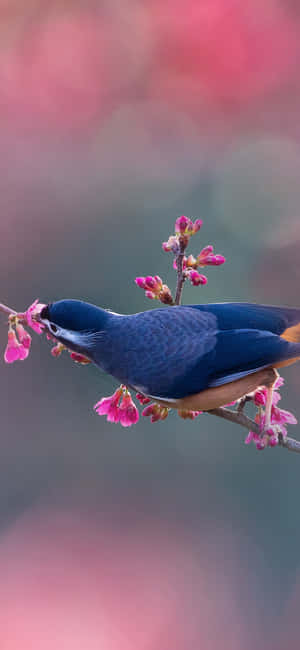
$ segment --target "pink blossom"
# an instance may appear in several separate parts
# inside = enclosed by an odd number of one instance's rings
[[[162,247],[165,252],[173,252],[176,256],[179,252],[180,247],[179,245],[179,241],[177,237],[173,235],[169,237],[168,241],[162,243]]]
[[[256,442],[256,446],[257,450],[263,450],[265,448],[266,444],[266,443],[264,439],[261,439]]]
[[[41,334],[43,330],[43,325],[34,320],[34,316],[38,315],[41,311],[46,305],[38,302],[37,298],[28,308],[25,313],[25,317],[27,321],[27,323],[36,333]]]
[[[109,422],[120,422],[121,426],[128,427],[137,422],[139,418],[139,413],[131,397],[131,394],[125,386],[120,386],[111,397],[103,398],[93,407],[99,415],[106,415]],[[120,405],[120,400],[123,395],[123,397]]]
[[[203,248],[201,252],[198,254],[197,259],[197,264],[200,266],[205,266],[205,261],[209,254],[210,255],[213,251],[213,246],[211,245],[207,245],[207,246]]]
[[[172,305],[174,304],[173,298],[170,290],[168,286],[164,284],[163,286],[162,284],[162,289],[159,293],[159,299],[163,304]]]
[[[131,396],[128,390],[124,395],[121,403],[119,407],[119,420],[121,425],[125,427],[131,426],[136,423],[139,419],[139,413],[131,397]]]
[[[145,396],[141,393],[136,393],[136,397],[140,403],[140,404],[144,405],[149,404],[151,400],[147,397]]]
[[[137,277],[135,280],[136,284],[141,288],[145,290],[147,290],[156,294],[162,289],[162,281],[160,277],[158,276],[149,276],[145,277]]]
[[[257,435],[254,432],[250,431],[249,431],[245,439],[245,444],[250,444],[254,439],[254,435]]]
[[[77,363],[84,365],[90,364],[91,363],[90,359],[89,359],[83,355],[76,352],[70,352],[70,355],[71,359]]]
[[[188,277],[191,282],[193,286],[205,285],[207,283],[207,279],[206,276],[203,275],[198,273],[198,271],[194,270],[188,272]]]
[[[272,407],[271,420],[272,424],[273,422],[280,423],[297,424],[297,420],[295,416],[291,413],[285,410],[281,409],[273,405]]]
[[[157,274],[156,276],[138,277],[135,280],[136,284],[145,291],[145,296],[149,299],[155,299],[160,300],[163,304],[173,305],[173,300],[171,292],[168,286],[163,283],[161,278]]]
[[[203,224],[203,221],[200,219],[196,219],[193,225],[193,234],[194,234],[199,231]]]
[[[139,277],[135,278],[135,281],[138,286],[143,289],[145,289],[145,278],[143,277]]]
[[[156,294],[152,291],[148,290],[145,291],[145,296],[149,299],[155,299],[157,298]]]
[[[283,377],[279,376],[278,376],[276,380],[274,385],[274,389],[277,390],[284,385],[285,381]]]
[[[187,235],[188,237],[198,232],[203,224],[203,221],[200,219],[196,219],[194,223],[190,218],[183,215],[176,219],[175,226],[175,233],[180,236]]]
[[[20,344],[17,338],[15,331],[11,327],[8,332],[8,342],[4,354],[4,359],[6,363],[12,363],[18,360],[23,360],[27,357],[29,353],[29,349]]]
[[[19,341],[21,345],[25,348],[29,350],[31,343],[31,337],[30,335],[25,329],[21,323],[17,322],[16,325],[16,329]]]
[[[184,263],[184,268],[187,267],[197,269],[198,264],[196,259],[193,255],[189,255],[186,259],[186,256],[184,259],[185,265]],[[177,269],[177,266],[176,267]]]
[[[270,436],[269,439],[268,444],[270,447],[274,447],[274,446],[278,445],[278,436],[274,435],[272,436]]]
[[[62,352],[65,348],[64,344],[58,343],[53,347],[51,348],[51,352],[52,356],[56,357],[60,356]]]
[[[175,226],[175,233],[179,235],[186,234],[188,231],[191,232],[193,231],[193,222],[187,217],[183,215],[176,219]]]
[[[208,255],[205,262],[206,265],[217,266],[222,265],[224,262],[225,264],[226,259],[224,256],[220,255]]]
[[[189,419],[193,420],[197,417],[203,412],[201,411],[194,411],[190,410],[178,409],[177,414],[183,419]]]
[[[148,406],[142,411],[142,416],[149,417],[150,417],[152,423],[154,423],[160,420],[165,420],[169,413],[169,409],[160,405],[156,403],[153,403]]]
[[[158,276],[147,276],[145,279],[145,288],[146,288],[155,292],[159,291],[162,287],[162,281],[160,277]]]
[[[106,398],[102,398],[100,401],[95,404],[94,409],[98,415],[107,415],[107,421],[112,422],[118,422],[120,418],[119,409],[118,405],[121,397],[123,393],[123,387],[119,387],[112,396]]]
[[[248,444],[253,441],[256,445],[257,449],[262,449],[268,446],[273,447],[279,444],[279,439],[280,435],[286,438],[287,434],[286,424],[296,424],[297,420],[293,414],[285,410],[278,408],[277,404],[281,397],[278,391],[274,390],[272,397],[271,420],[270,426],[265,432],[264,430],[266,418],[264,409],[262,408],[266,405],[267,390],[264,386],[255,391],[253,395],[253,400],[256,406],[258,406],[259,410],[255,417],[255,422],[259,425],[260,431],[265,433],[262,438],[261,434],[250,431],[245,440],[245,443]],[[279,376],[274,385],[274,387],[278,389],[283,385],[284,380]]]
[[[202,250],[198,256],[197,257],[197,262],[200,267],[204,267],[208,265],[213,266],[218,266],[226,262],[225,256],[213,254],[213,245],[209,245],[202,249]]]
[[[258,388],[254,393],[253,400],[256,406],[265,406],[267,397],[267,389],[265,388]],[[281,395],[275,390],[274,389],[273,394],[272,401],[273,405],[276,405],[281,398]],[[283,381],[280,385],[282,385]],[[281,376],[280,379],[282,379]],[[275,385],[276,387],[276,382]]]

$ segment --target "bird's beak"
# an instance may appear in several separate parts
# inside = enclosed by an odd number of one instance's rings
[[[53,338],[59,342],[63,343],[67,347],[77,350],[82,348],[82,339],[80,333],[78,332],[60,327],[55,324],[47,319],[43,319],[41,318],[39,323],[43,324],[46,330]]]

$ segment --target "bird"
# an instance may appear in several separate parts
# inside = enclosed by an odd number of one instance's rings
[[[123,384],[166,407],[181,409],[209,411],[237,400],[264,385],[267,389],[266,417],[265,430],[270,424],[273,388],[278,374],[277,369],[300,360],[300,309],[251,303],[224,303],[166,306],[128,315],[119,314],[80,300],[64,299],[46,305],[41,311],[39,319],[51,336],[71,350],[87,357],[90,361]]]

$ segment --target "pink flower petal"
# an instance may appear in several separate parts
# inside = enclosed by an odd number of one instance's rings
[[[23,346],[29,350],[31,343],[31,338],[30,334],[26,331],[22,324],[17,322],[16,327],[17,334],[20,342]]]
[[[19,347],[19,359],[21,360],[25,360],[29,355],[29,349],[24,346],[25,345],[20,344]]]
[[[43,325],[34,320],[33,319],[34,316],[39,314],[41,311],[46,305],[42,303],[39,303],[38,299],[36,299],[28,308],[25,313],[25,316],[27,320],[27,324],[37,333],[40,334],[43,332]]]
[[[275,390],[276,388],[276,390],[282,386],[284,385],[285,381],[283,377],[279,376],[276,380],[274,387]]]
[[[91,363],[90,359],[89,359],[83,355],[75,352],[71,352],[70,355],[71,359],[77,363],[84,365],[90,364]]]
[[[7,346],[5,350],[4,357],[5,362],[8,363],[12,363],[20,359],[20,355],[19,348],[15,348],[9,347]]]
[[[22,348],[17,339],[15,331],[13,329],[9,329],[8,334],[8,342],[4,354],[4,359],[6,363],[12,363],[17,360],[24,358]]]

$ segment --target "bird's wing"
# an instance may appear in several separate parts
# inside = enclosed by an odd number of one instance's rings
[[[199,355],[194,366],[174,387],[175,397],[183,397],[197,391],[202,378],[206,380],[206,388],[218,386],[236,380],[270,365],[289,359],[295,358],[300,355],[300,309],[294,309],[242,303],[227,303],[222,304],[193,306],[201,313],[211,313],[217,320],[216,345],[205,356]]]
[[[286,340],[280,335],[289,323],[289,319],[283,322],[281,315],[275,317],[282,322],[273,326],[271,314],[263,318],[258,314],[258,326],[255,319],[255,306],[239,305],[225,305],[205,305],[197,307],[176,307],[153,310],[139,314],[122,322],[122,326],[126,331],[120,337],[113,336],[113,353],[120,346],[117,356],[118,363],[122,359],[122,368],[111,369],[110,372],[144,393],[167,399],[176,399],[197,393],[207,388],[224,384],[237,379],[280,361],[292,358],[300,355],[300,345]],[[272,331],[271,326],[276,329],[278,333]],[[300,320],[300,314],[298,310],[298,323]]]
[[[207,312],[214,315],[217,321],[219,330],[244,329],[252,329],[271,332],[293,342],[300,342],[300,309],[250,303],[215,303],[217,304],[191,305],[189,307],[203,313]]]

